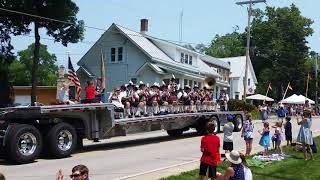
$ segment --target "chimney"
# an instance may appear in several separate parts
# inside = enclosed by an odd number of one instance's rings
[[[148,19],[141,19],[141,25],[140,30],[141,34],[145,34],[148,30]]]

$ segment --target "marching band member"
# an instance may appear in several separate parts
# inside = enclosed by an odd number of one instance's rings
[[[178,106],[178,100],[177,95],[179,90],[179,86],[176,82],[175,76],[173,74],[169,84],[168,88],[170,95],[170,97],[168,102],[171,107],[171,112],[178,113],[179,109],[177,106]]]
[[[159,84],[155,82],[151,87],[151,91],[150,89],[149,94],[148,105],[153,107],[153,114],[155,115],[159,115],[160,112],[159,109],[160,92],[159,90],[160,88]]]
[[[168,88],[168,86],[164,83],[166,82],[162,81],[162,86],[160,88],[160,99],[159,103],[160,107],[160,114],[164,114],[168,113],[168,109],[170,94]]]
[[[120,95],[121,91],[120,88],[115,88],[117,89],[114,89],[112,93],[110,95],[108,99],[109,103],[115,104],[114,105],[118,108],[124,108],[124,105],[121,103],[121,99]]]
[[[125,117],[128,118],[132,117],[131,110],[131,104],[132,106],[135,101],[134,94],[134,86],[132,81],[129,81],[129,85],[128,83],[126,87],[128,89],[125,92],[125,96],[123,96],[121,100],[124,105],[125,111]]]
[[[144,112],[142,113],[146,116],[147,116],[146,105],[146,103],[148,99],[148,91],[147,93],[145,85],[141,80],[139,83],[139,90],[137,91],[138,101],[139,102],[137,111],[135,115],[135,116],[140,117],[141,115],[142,110]]]

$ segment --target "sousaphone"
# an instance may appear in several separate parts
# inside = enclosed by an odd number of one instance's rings
[[[213,89],[216,83],[216,80],[214,78],[208,77],[204,80],[203,84],[204,82],[204,87],[206,87],[208,89]]]

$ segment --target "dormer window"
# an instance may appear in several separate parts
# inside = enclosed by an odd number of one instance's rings
[[[184,63],[184,53],[181,53],[181,55],[180,62],[183,63]]]
[[[188,56],[189,58],[188,54],[185,54],[185,59],[184,59],[186,64],[188,64]]]
[[[182,63],[192,65],[193,63],[193,58],[190,54],[182,53],[181,52],[180,61]]]

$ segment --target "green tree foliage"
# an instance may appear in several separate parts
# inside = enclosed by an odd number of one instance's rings
[[[13,48],[11,44],[11,40],[10,35],[11,31],[10,27],[5,26],[4,24],[0,23],[0,93],[0,109],[1,107],[5,107],[9,104],[13,104],[13,89],[9,81],[8,82],[8,77],[9,71],[8,71],[10,63],[12,62],[14,57],[12,52],[11,51]]]
[[[273,92],[276,98],[281,99],[288,82],[291,82],[293,89],[292,93],[302,94],[305,90],[307,71],[305,64],[309,51],[306,38],[314,32],[310,25],[314,22],[310,19],[302,16],[299,10],[294,4],[289,7],[277,8],[271,7],[267,7],[265,11],[257,10],[252,23],[252,30],[251,45],[253,53],[251,57],[255,71],[259,82],[257,92],[265,93],[269,82],[272,82]]]
[[[222,36],[216,35],[212,41],[210,46],[209,47],[205,49],[206,54],[211,56],[220,58],[229,57],[241,56],[245,55],[245,47],[246,37],[245,33],[239,33],[235,31],[233,33],[229,33],[225,35]]]
[[[19,60],[15,60],[10,66],[10,73],[12,77],[11,78],[14,85],[30,85],[31,83],[31,71],[33,55],[35,45],[34,43],[30,45],[29,45],[27,49],[22,51],[18,52]],[[37,81],[37,85],[44,86],[56,85],[57,77],[58,66],[56,65],[57,59],[55,55],[54,54],[50,54],[47,50],[47,46],[41,44],[40,46],[39,59],[39,68]]]
[[[3,1],[0,4],[0,8],[8,9],[40,16],[59,20],[60,21],[69,22],[65,23],[44,19],[45,18],[36,17],[3,11],[0,11],[0,23],[7,27],[11,28],[13,35],[29,34],[33,30],[35,38],[35,46],[31,71],[31,83],[32,85],[31,102],[33,105],[36,100],[36,86],[38,81],[37,79],[39,76],[38,72],[39,60],[40,42],[40,38],[39,29],[43,29],[46,30],[47,35],[52,36],[57,42],[61,42],[65,46],[69,43],[76,43],[83,39],[84,26],[84,22],[77,20],[76,15],[78,13],[79,9],[75,3],[71,0],[27,0],[29,1],[21,0],[13,0],[9,1]]]

